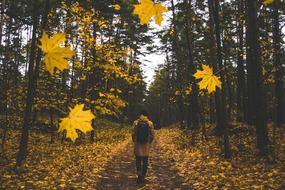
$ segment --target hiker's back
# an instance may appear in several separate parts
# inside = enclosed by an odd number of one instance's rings
[[[150,128],[149,124],[145,121],[139,121],[136,127],[137,127],[136,140],[139,143],[145,143],[149,142]]]

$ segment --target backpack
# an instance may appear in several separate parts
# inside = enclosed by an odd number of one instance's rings
[[[149,140],[149,126],[147,122],[141,121],[137,124],[137,125],[136,141],[139,143],[147,143]]]

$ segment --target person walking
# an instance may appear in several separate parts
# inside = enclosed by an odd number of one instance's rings
[[[139,184],[144,182],[146,175],[147,171],[149,154],[151,143],[153,142],[154,138],[154,127],[152,122],[148,119],[148,115],[146,111],[142,110],[144,111],[141,111],[139,115],[140,115],[138,119],[134,121],[133,126],[132,139],[134,143],[134,151],[136,162],[137,176],[138,174],[137,183]]]

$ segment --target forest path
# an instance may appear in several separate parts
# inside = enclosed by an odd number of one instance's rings
[[[145,183],[140,185],[136,184],[136,177],[135,164],[133,152],[133,144],[130,139],[130,141],[125,148],[125,149],[111,159],[104,169],[100,174],[99,179],[96,185],[96,189],[101,190],[133,190],[137,189],[144,190],[152,189],[159,190],[157,189],[184,190],[191,190],[192,188],[188,185],[183,183],[183,178],[178,175],[173,161],[164,159],[161,155],[160,140],[159,138],[167,138],[165,137],[160,137],[156,139],[152,145],[151,154],[150,154],[148,171]]]

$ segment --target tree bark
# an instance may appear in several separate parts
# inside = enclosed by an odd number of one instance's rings
[[[237,77],[237,120],[239,121],[243,121],[245,120],[246,112],[246,102],[245,104],[246,96],[245,77],[245,72],[243,56],[244,48],[244,0],[240,0],[238,3],[238,15],[237,19],[238,27],[238,43],[237,62],[237,68],[238,72]]]
[[[37,34],[38,26],[39,19],[37,13],[36,15],[38,8],[35,4],[34,6],[33,25],[32,40],[31,47],[29,64],[28,73],[28,86],[26,100],[26,105],[24,113],[24,117],[23,122],[21,138],[19,146],[19,151],[17,155],[16,162],[16,167],[20,167],[25,159],[27,155],[28,142],[29,138],[29,129],[31,122],[32,109],[35,96],[36,92],[36,88],[37,78],[39,70],[41,56],[41,52],[39,49],[37,56],[36,58],[36,55]],[[43,17],[42,23],[43,29],[47,27],[47,21],[49,6],[49,0],[46,0],[45,14],[44,12]]]
[[[218,89],[216,90],[215,97],[215,102],[217,122],[216,130],[218,134],[222,134],[223,136],[223,147],[224,157],[227,159],[231,157],[230,147],[229,140],[227,124],[227,120],[225,103],[225,99],[224,84],[225,84],[224,77],[224,72],[222,68],[223,66],[222,62],[221,47],[220,27],[219,16],[219,1],[217,0],[208,0],[209,10],[209,14],[210,36],[210,41],[209,46],[210,44],[211,57],[214,70],[214,72],[220,71],[221,80],[222,84],[222,90]]]
[[[177,66],[176,70],[177,84],[179,92],[177,103],[179,112],[179,117],[178,119],[181,127],[183,128],[185,123],[184,122],[184,106],[182,97],[181,93],[183,88],[182,85],[182,62],[179,48],[178,41],[179,40],[178,37],[177,26],[176,21],[177,23],[176,17],[174,1],[172,0],[171,1],[172,18],[173,26],[173,51],[177,60],[176,66]]]
[[[190,95],[190,106],[191,112],[190,110],[191,117],[190,115],[191,120],[192,128],[195,129],[199,128],[199,112],[198,93],[198,87],[194,77],[193,76],[196,70],[196,66],[194,65],[193,48],[193,43],[194,39],[192,33],[193,35],[193,25],[191,15],[192,17],[191,13],[193,13],[191,4],[192,0],[185,0],[184,2],[186,3],[187,7],[187,15],[186,32],[187,30],[186,36],[187,42],[188,56],[188,60],[190,76],[190,80],[192,91]]]
[[[267,125],[266,112],[266,108],[263,88],[264,84],[262,72],[261,52],[259,40],[259,32],[257,12],[258,12],[258,4],[257,0],[247,0],[247,53],[248,51],[247,57],[248,61],[247,62],[249,70],[248,71],[248,90],[250,91],[249,96],[249,101],[251,108],[251,110],[249,114],[253,114],[251,118],[253,123],[256,127],[257,143],[257,147],[259,150],[260,155],[265,155],[269,152],[267,150],[268,142]]]
[[[281,38],[281,34],[279,17],[279,10],[280,0],[276,0],[274,1],[273,16],[273,33],[274,57],[273,62],[275,69],[275,86],[276,106],[276,124],[279,125],[285,123],[284,112],[284,104],[285,106],[284,98],[283,89],[282,91],[283,83],[282,79],[284,75],[284,74],[282,70],[281,55],[281,50],[280,46]]]

